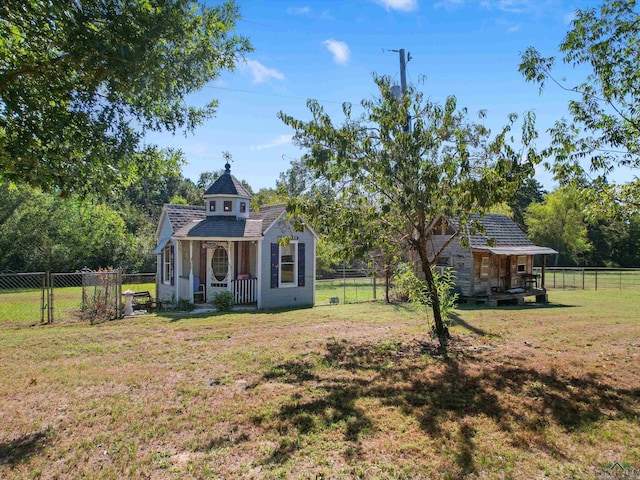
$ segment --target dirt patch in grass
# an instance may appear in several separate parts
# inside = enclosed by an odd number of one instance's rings
[[[517,478],[593,478],[618,461],[627,469],[640,468],[640,379],[637,369],[640,352],[640,323],[628,313],[633,297],[611,295],[594,300],[593,292],[556,295],[555,306],[497,309],[467,307],[457,310],[451,328],[453,338],[445,355],[439,353],[418,313],[409,308],[378,303],[318,308],[298,311],[224,315],[202,318],[150,317],[100,324],[0,330],[0,478],[346,478]]]

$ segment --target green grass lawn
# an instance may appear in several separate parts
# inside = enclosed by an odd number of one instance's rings
[[[552,291],[550,305],[494,308],[464,306],[456,310],[450,329],[453,337],[446,357],[436,354],[423,317],[410,307],[376,302],[316,307],[311,309],[207,316],[152,315],[98,324],[74,323],[29,327],[12,324],[0,324],[0,478],[141,478],[164,479],[202,478],[471,479],[593,479],[606,474],[614,462],[640,470],[640,322],[636,316],[638,291]]]

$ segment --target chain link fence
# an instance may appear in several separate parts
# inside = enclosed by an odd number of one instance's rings
[[[568,289],[597,290],[616,289],[620,290],[640,288],[640,269],[628,268],[623,269],[609,268],[585,267],[547,267],[545,270],[545,287],[548,289]]]
[[[377,278],[372,270],[364,269],[348,269],[338,269],[328,272],[324,272],[324,275],[316,280],[316,305],[326,305],[344,303],[356,303],[373,301],[384,297],[384,279]]]
[[[50,273],[42,272],[11,274],[0,274],[0,326],[28,326],[51,323],[63,323],[83,321],[94,322],[114,319],[120,317],[123,311],[122,300],[122,285],[134,291],[149,291],[154,292],[155,274],[123,275],[120,270],[106,270],[102,271],[84,271],[72,273]]]
[[[48,317],[46,292],[47,276],[46,272],[35,272],[33,273],[7,274],[0,274],[0,325],[10,325],[14,324],[25,325],[32,325],[46,322]]]
[[[48,324],[57,321],[71,322],[78,321],[87,321],[92,322],[108,320],[112,320],[120,316],[121,306],[121,271],[117,270],[70,273],[50,273],[49,310]]]

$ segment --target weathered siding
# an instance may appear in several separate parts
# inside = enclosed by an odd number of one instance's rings
[[[305,244],[304,274],[304,286],[271,288],[271,244],[278,243],[278,237],[291,233],[286,221],[281,220],[265,232],[262,242],[261,271],[261,294],[260,308],[267,308],[310,306],[314,304],[315,276],[314,261],[315,239],[312,233],[308,230],[293,233],[298,238],[298,242]]]
[[[473,259],[470,250],[461,246],[458,239],[454,239],[446,248],[440,256],[441,260],[445,259],[445,263],[439,263],[440,266],[446,264],[454,270],[456,285],[461,295],[466,296],[471,295],[472,285]],[[431,255],[438,251],[450,237],[450,235],[433,235],[431,243],[432,250]]]
[[[461,295],[466,296],[486,295],[494,291],[505,291],[512,288],[519,288],[524,287],[523,274],[531,274],[533,269],[533,255],[526,255],[526,263],[525,272],[517,272],[518,255],[492,255],[483,252],[472,253],[470,249],[463,248],[456,238],[447,247],[440,256],[442,261],[437,264],[442,265],[447,264],[453,269],[456,277],[456,285]],[[441,248],[448,239],[450,235],[433,235],[430,243],[431,255]],[[481,275],[481,263],[483,257],[490,258],[490,264],[489,275],[483,279]]]

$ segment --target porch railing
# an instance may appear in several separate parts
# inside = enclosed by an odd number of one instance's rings
[[[232,280],[232,289],[235,304],[242,305],[252,304],[257,302],[257,279],[245,279],[241,280]]]

